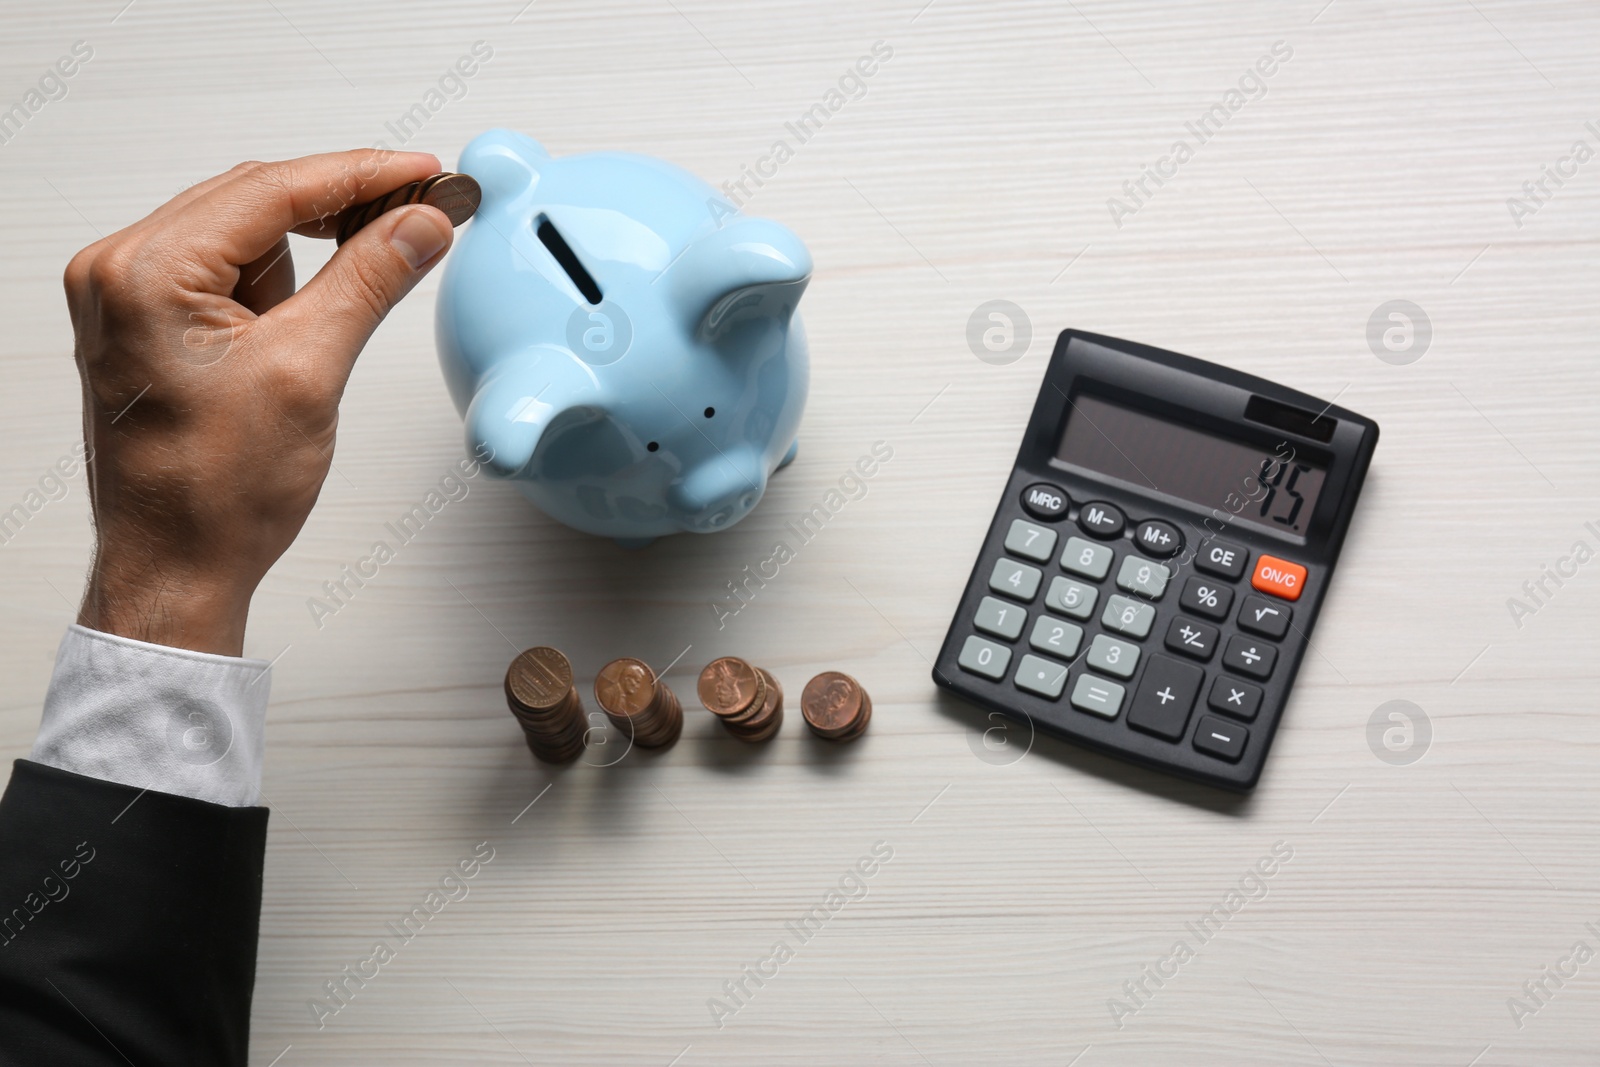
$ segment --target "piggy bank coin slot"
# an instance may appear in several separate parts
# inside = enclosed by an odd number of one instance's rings
[[[538,218],[536,232],[539,239],[550,252],[588,303],[598,306],[603,298],[600,288],[561,234],[547,217],[541,214]]]

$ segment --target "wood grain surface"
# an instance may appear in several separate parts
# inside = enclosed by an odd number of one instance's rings
[[[254,1064],[533,1064],[1578,1065],[1600,1057],[1600,960],[1576,963],[1575,943],[1600,951],[1599,562],[1576,565],[1534,603],[1523,590],[1600,526],[1596,407],[1600,212],[1600,147],[1600,10],[1579,2],[1305,0],[1211,4],[942,0],[745,4],[722,0],[390,2],[75,0],[0,14],[0,106],[19,100],[80,40],[94,55],[0,150],[0,511],[25,498],[79,439],[79,399],[59,275],[73,251],[234,162],[372,144],[433,89],[443,102],[409,140],[450,162],[474,134],[497,124],[530,132],[558,154],[619,147],[666,157],[717,183],[740,178],[879,41],[891,54],[748,200],[807,240],[818,268],[802,306],[815,363],[799,458],[738,528],[629,552],[558,526],[480,476],[335,613],[316,619],[307,604],[447,474],[463,447],[431,343],[435,277],[393,313],[364,353],[345,398],[335,465],[311,522],[256,596],[246,653],[275,660],[264,791],[272,813],[252,1040]],[[1237,800],[1046,740],[986,748],[983,717],[933,689],[928,670],[1007,473],[1055,333],[1070,325],[1170,348],[1284,382],[1376,418],[1384,433],[1336,578],[1259,790]],[[586,688],[606,660],[631,654],[663,670],[690,713],[682,741],[660,755],[606,748],[559,772],[532,763],[500,688],[513,652],[543,642],[565,650]],[[81,473],[0,546],[0,756],[27,755],[58,640],[79,596],[90,541]],[[876,705],[870,734],[845,749],[812,740],[795,711],[768,746],[729,740],[693,700],[696,672],[721,653],[766,666],[792,695],[824,668],[860,678]],[[878,442],[893,456],[720,630],[714,605]],[[1033,332],[1024,356],[1004,366],[978,360],[966,337],[973,309],[997,298],[1022,307]],[[1392,299],[1422,308],[1431,336],[1393,364],[1368,345],[1369,319]],[[493,857],[408,942],[389,931],[476,849]],[[401,947],[335,1014],[310,1007],[382,938]],[[1396,699],[1415,704],[1411,733],[1369,740],[1376,709]],[[1126,189],[1188,136],[1191,157],[1136,202]],[[1247,94],[1202,144],[1187,129],[1245,79]],[[1203,943],[1189,928],[1233,891],[1250,897]],[[480,40],[493,55],[460,84],[440,80]],[[332,249],[296,239],[303,279]]]

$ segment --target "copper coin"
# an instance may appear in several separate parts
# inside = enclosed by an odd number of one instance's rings
[[[458,227],[473,217],[481,203],[482,192],[479,183],[469,175],[447,173],[436,176],[437,180],[422,190],[418,202],[434,207],[446,215],[453,227]]]
[[[745,661],[736,657],[727,656],[714,660],[703,669],[697,683],[698,695],[703,705],[716,716],[723,718],[738,716],[753,709],[759,710],[758,698],[763,697],[764,680],[754,667]]]
[[[616,716],[631,718],[649,710],[656,701],[656,677],[648,666],[640,660],[625,657],[614,660],[604,666],[595,680],[594,689],[596,700],[607,713]]]
[[[539,646],[524,651],[515,658],[508,669],[505,682],[507,694],[525,709],[536,711],[556,708],[573,690],[573,675],[570,661],[558,650],[545,646]]]
[[[341,246],[362,228],[386,212],[413,203],[425,203],[443,212],[453,226],[459,226],[472,217],[481,203],[481,186],[472,176],[445,172],[402,186],[379,198],[350,208],[340,214],[336,231],[336,240]]]
[[[802,692],[801,707],[803,717],[816,732],[825,737],[835,738],[853,728],[861,709],[862,689],[855,680],[842,672],[828,671],[817,675],[809,681]]]

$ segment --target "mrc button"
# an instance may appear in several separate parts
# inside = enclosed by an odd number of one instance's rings
[[[1305,566],[1264,554],[1258,558],[1251,580],[1252,586],[1257,590],[1289,600],[1296,600],[1300,597],[1307,574]]]
[[[1023,507],[1033,517],[1047,521],[1059,519],[1066,514],[1070,501],[1065,490],[1051,483],[1033,483],[1023,490],[1021,501]]]
[[[1243,574],[1249,555],[1248,550],[1236,544],[1213,539],[1200,545],[1195,558],[1195,566],[1203,572],[1230,579],[1237,579]]]

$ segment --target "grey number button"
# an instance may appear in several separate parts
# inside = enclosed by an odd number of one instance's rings
[[[1042,577],[1042,572],[1033,567],[1006,559],[1001,559],[996,561],[989,580],[989,587],[993,590],[1024,601],[1031,600],[1036,593]]]
[[[1078,677],[1069,701],[1078,709],[1113,718],[1118,712],[1125,694],[1124,686],[1086,673]]]
[[[1129,555],[1123,558],[1117,578],[1117,585],[1122,589],[1140,594],[1153,600],[1162,597],[1171,573],[1165,565],[1133,555]]]
[[[1057,531],[1018,519],[1013,521],[1004,543],[1005,549],[1010,553],[1037,561],[1046,562],[1051,558],[1057,539]]]
[[[1140,639],[1149,635],[1156,612],[1152,605],[1114,594],[1108,600],[1101,622],[1106,627]]]
[[[967,638],[958,659],[959,666],[965,670],[997,680],[1003,677],[1012,654],[1010,649],[973,635]]]
[[[1033,648],[1059,656],[1069,660],[1076,655],[1080,647],[1083,631],[1078,625],[1041,614],[1037,619],[1030,636],[1030,644]]]
[[[1123,678],[1131,677],[1135,670],[1139,659],[1140,651],[1138,647],[1115,639],[1103,634],[1095,636],[1088,653],[1087,662],[1094,669]]]
[[[1063,690],[1068,668],[1064,665],[1032,655],[1023,655],[1020,661],[1018,670],[1014,680],[1017,687],[1051,699],[1059,697]]]
[[[979,629],[1009,639],[1015,639],[1020,633],[1024,625],[1027,613],[1025,609],[1012,604],[1008,604],[993,597],[986,597],[982,599],[974,618],[974,625]]]
[[[1063,569],[1096,580],[1102,579],[1108,574],[1113,554],[1112,549],[1106,545],[1094,543],[1078,537],[1072,537],[1067,540],[1060,563]]]
[[[1045,604],[1050,609],[1073,618],[1086,619],[1091,617],[1098,595],[1098,589],[1067,578],[1057,576],[1053,578],[1046,595]]]

